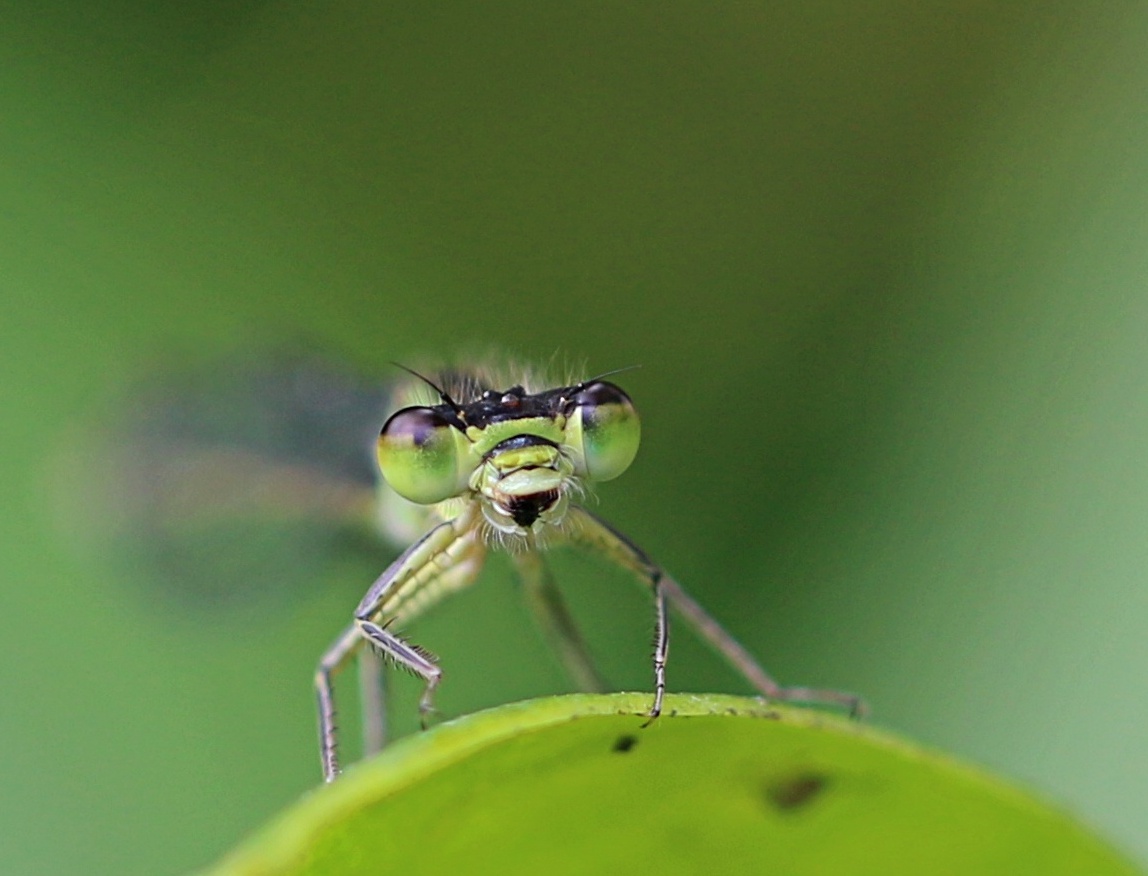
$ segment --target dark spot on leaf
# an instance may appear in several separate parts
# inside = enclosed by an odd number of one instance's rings
[[[779,810],[785,812],[796,810],[810,804],[828,785],[828,777],[817,773],[806,772],[788,776],[769,784],[766,791],[767,799]]]
[[[617,738],[612,747],[612,751],[620,753],[626,753],[632,750],[638,744],[638,738],[633,735],[626,734]]]

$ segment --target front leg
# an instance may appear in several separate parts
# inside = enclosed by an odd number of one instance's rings
[[[424,730],[426,729],[429,716],[433,711],[433,695],[442,677],[442,671],[435,657],[423,648],[409,643],[375,623],[368,621],[358,621],[359,632],[367,642],[383,656],[410,670],[423,679],[425,686],[419,704],[420,719]]]
[[[655,564],[639,549],[627,539],[584,508],[573,506],[569,509],[565,531],[572,542],[588,549],[635,573],[651,590],[655,607],[654,654],[654,699],[648,715],[651,722],[661,714],[666,686],[666,664],[669,652],[669,621],[666,604],[666,583],[671,583],[660,567]]]
[[[356,610],[353,624],[347,628],[325,653],[317,667],[314,680],[318,709],[321,762],[325,781],[331,782],[340,772],[337,750],[336,712],[333,687],[334,677],[367,642],[381,656],[391,659],[420,676],[426,685],[419,705],[424,723],[433,706],[432,697],[443,673],[435,660],[426,652],[405,642],[384,627],[393,620],[408,620],[449,589],[462,586],[474,578],[481,566],[482,552],[474,537],[473,516],[464,514],[433,529],[396,559],[371,586]]]
[[[442,670],[433,656],[428,652],[399,638],[371,621],[357,621],[346,629],[324,654],[315,671],[315,696],[319,709],[319,757],[323,766],[323,781],[333,782],[342,771],[339,766],[338,728],[335,723],[335,701],[334,678],[355,653],[360,652],[364,644],[370,645],[375,654],[366,659],[375,660],[379,656],[393,661],[421,678],[426,685],[419,703],[419,712],[426,727],[426,716],[434,709],[433,698],[435,689],[442,679]],[[377,733],[381,743],[382,728],[368,727],[366,737],[368,746]],[[369,704],[364,710],[364,721],[371,723],[372,717]],[[370,672],[370,677],[377,685],[378,675]]]
[[[865,713],[865,705],[860,697],[851,693],[802,687],[781,687],[760,665],[755,658],[653,561],[626,537],[584,508],[572,507],[569,512],[570,521],[568,531],[571,540],[592,550],[635,573],[654,593],[656,614],[654,666],[655,672],[655,700],[649,715],[653,719],[660,713],[665,688],[665,663],[669,648],[666,609],[667,603],[712,647],[763,696],[776,700],[828,704],[844,707],[854,716]]]

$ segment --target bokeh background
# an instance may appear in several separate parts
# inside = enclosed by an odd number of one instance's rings
[[[1148,861],[1148,537],[1148,7],[1139,4],[846,2],[601,4],[8,3],[0,30],[0,470],[4,487],[0,518],[0,872],[173,875],[208,862],[318,780],[310,681],[314,659],[344,621],[371,573],[334,560],[309,588],[268,585],[233,603],[197,605],[171,598],[146,572],[114,573],[59,526],[61,461],[157,362],[199,364],[301,338],[384,380],[390,359],[423,361],[491,347],[546,360],[557,351],[598,371],[640,362],[623,380],[644,413],[644,447],[631,473],[602,489],[601,511],[661,560],[783,680],[864,691],[877,723],[989,767],[1075,812],[1142,861]],[[447,716],[566,686],[520,606],[505,563],[493,563],[484,579],[410,631],[448,667],[440,704]],[[647,688],[648,613],[639,591],[587,561],[562,558],[558,569],[607,673],[619,687]],[[741,682],[681,632],[669,672],[673,689],[745,690]]]

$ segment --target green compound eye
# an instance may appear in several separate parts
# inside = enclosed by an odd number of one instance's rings
[[[377,443],[377,455],[381,471],[386,481],[400,496],[419,504],[433,504],[455,496],[466,487],[466,477],[460,471],[464,437],[444,416],[430,407],[408,407],[393,414],[383,426]]]
[[[598,381],[585,386],[575,397],[576,408],[570,419],[576,444],[580,435],[586,476],[595,481],[608,481],[622,474],[632,463],[640,442],[640,423],[638,415],[629,397],[617,385],[604,381]]]

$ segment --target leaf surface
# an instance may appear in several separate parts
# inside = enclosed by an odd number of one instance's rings
[[[517,703],[458,719],[394,744],[373,760],[353,766],[336,782],[312,792],[210,871],[210,876],[408,873],[589,873],[968,874],[1133,874],[1136,869],[1067,816],[985,773],[856,722],[820,712],[719,695],[669,695],[663,717],[645,727],[649,694],[568,695]]]

